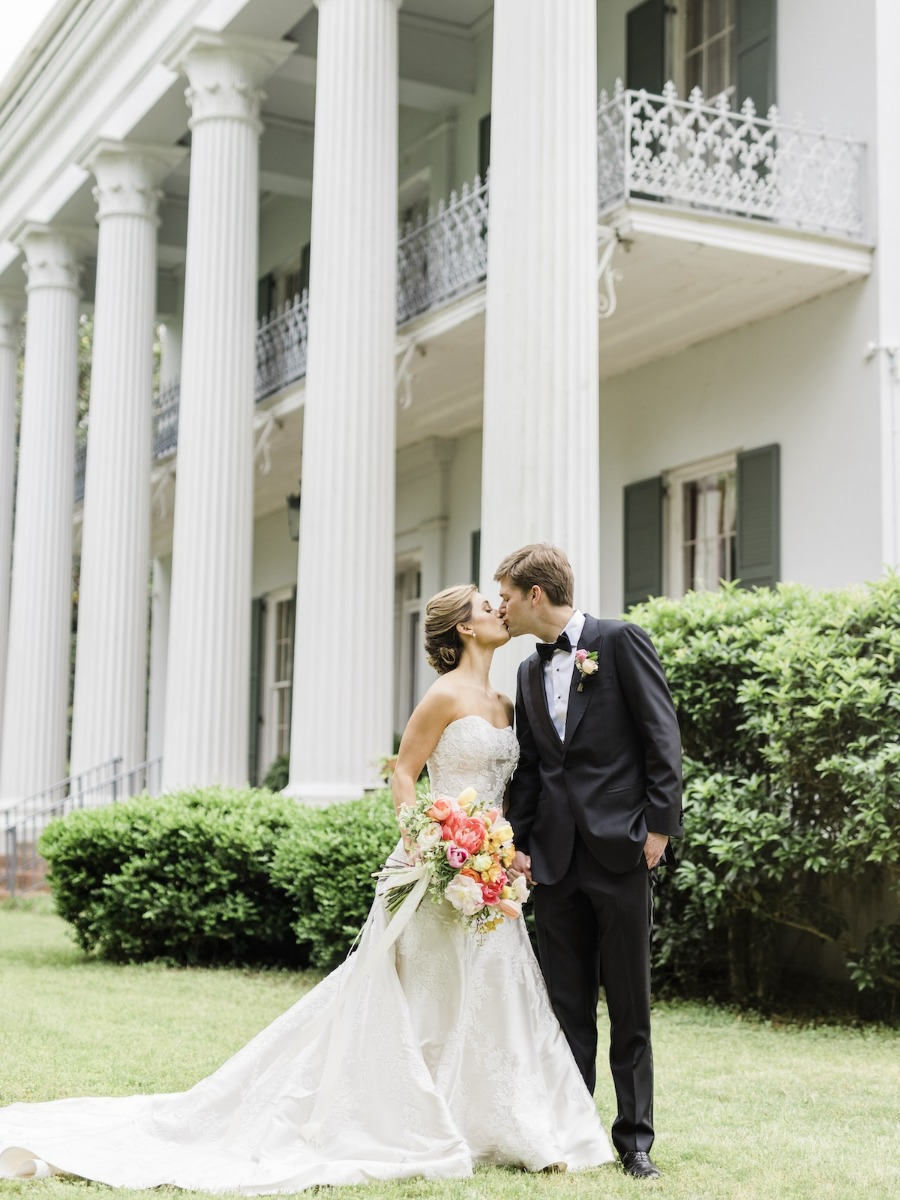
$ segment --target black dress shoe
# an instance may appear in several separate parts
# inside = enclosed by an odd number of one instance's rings
[[[636,1178],[657,1178],[662,1174],[651,1159],[647,1152],[639,1151],[629,1151],[622,1155],[622,1163],[625,1173]]]

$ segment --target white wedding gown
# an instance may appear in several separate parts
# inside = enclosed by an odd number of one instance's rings
[[[535,1171],[557,1163],[576,1170],[612,1161],[609,1142],[553,1013],[522,921],[507,921],[482,939],[461,928],[448,906],[425,899],[393,947],[380,951],[377,945],[389,923],[382,899],[377,895],[357,950],[343,964],[215,1072],[185,1093],[109,1098],[75,1098],[0,1108],[0,1177],[22,1177],[66,1173],[120,1187],[147,1188],[168,1184],[186,1189],[257,1194],[421,1176],[441,1178],[468,1176],[475,1164],[503,1164]],[[470,785],[484,802],[499,803],[518,756],[514,733],[471,715],[453,722],[443,733],[428,765],[434,793],[453,797]]]

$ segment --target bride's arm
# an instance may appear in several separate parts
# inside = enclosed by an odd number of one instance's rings
[[[394,805],[398,815],[402,805],[413,806],[416,801],[415,785],[428,758],[434,749],[443,731],[453,718],[455,704],[452,698],[440,685],[435,683],[412,713],[401,740],[391,782]]]

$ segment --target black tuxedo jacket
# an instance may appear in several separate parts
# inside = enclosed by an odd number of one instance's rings
[[[640,864],[647,831],[678,837],[683,831],[680,731],[665,676],[649,635],[638,625],[586,616],[579,648],[598,652],[599,671],[583,678],[574,668],[563,741],[559,737],[548,710],[543,669],[536,651],[519,666],[516,704],[516,729],[520,746],[520,760],[510,785],[508,817],[514,829],[516,846],[531,856],[533,879],[549,885],[560,881],[571,861],[577,830],[598,863],[610,871],[623,874]],[[670,846],[665,857],[674,862]]]

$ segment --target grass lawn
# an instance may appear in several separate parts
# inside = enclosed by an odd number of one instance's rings
[[[471,1179],[439,1183],[425,1180],[352,1189],[316,1189],[322,1200],[351,1193],[363,1200],[401,1200],[430,1197],[448,1200],[517,1200],[523,1193],[538,1200],[632,1197],[646,1190],[658,1200],[892,1200],[900,1196],[900,1030],[777,1027],[720,1010],[684,1004],[657,1007],[654,1034],[657,1080],[655,1159],[665,1174],[661,1181],[639,1184],[612,1167],[580,1174],[531,1176],[505,1169],[479,1169]],[[148,966],[117,967],[86,960],[70,941],[63,923],[40,901],[28,909],[0,909],[0,978],[3,1038],[0,1059],[0,1103],[78,1095],[182,1090],[209,1072],[317,981],[310,973],[182,970]],[[0,1198],[20,1196],[35,1200],[83,1200],[113,1191],[100,1185],[54,1179],[38,1182],[0,1183]],[[597,1103],[607,1123],[612,1113],[612,1091],[603,1072]]]

